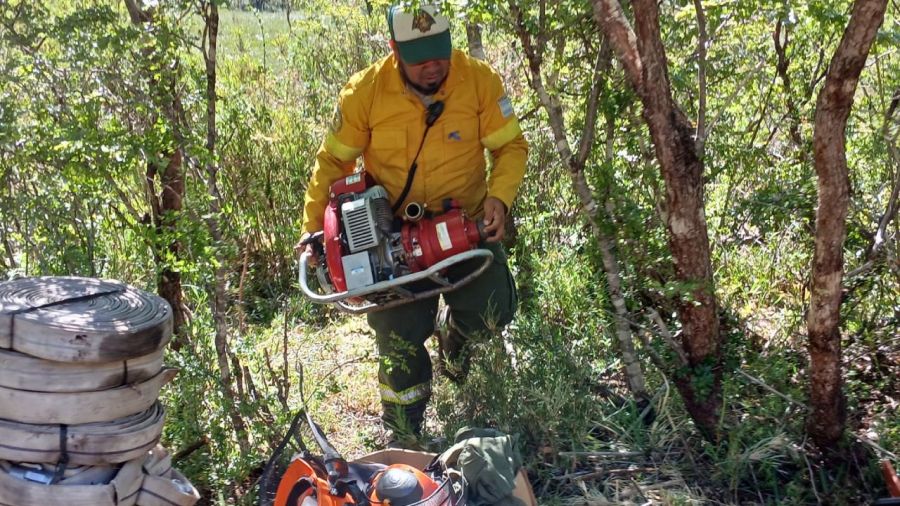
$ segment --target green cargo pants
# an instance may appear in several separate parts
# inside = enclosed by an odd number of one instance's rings
[[[426,406],[431,395],[432,363],[425,346],[426,339],[434,333],[439,295],[385,310],[368,314],[368,322],[376,334],[376,341],[380,358],[379,379],[383,413],[382,418],[386,428],[406,433],[420,433]],[[478,277],[458,290],[443,294],[457,338],[463,340],[490,335],[493,331],[501,329],[513,319],[517,305],[516,288],[501,245],[494,243],[481,245],[493,251],[494,258],[489,267]],[[456,279],[473,270],[483,260],[477,259],[453,267],[447,272],[450,279]]]

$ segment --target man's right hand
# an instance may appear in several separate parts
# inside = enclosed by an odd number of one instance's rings
[[[308,266],[313,267],[317,267],[319,262],[319,254],[315,244],[314,243],[319,239],[312,237],[316,234],[305,233],[294,247],[295,252],[299,255],[306,253],[308,254]]]

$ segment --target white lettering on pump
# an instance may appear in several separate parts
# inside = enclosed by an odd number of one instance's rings
[[[436,225],[436,231],[441,248],[445,251],[451,249],[453,245],[449,235],[447,224],[446,222],[442,222]]]

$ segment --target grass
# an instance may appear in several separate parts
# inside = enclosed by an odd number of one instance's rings
[[[219,58],[224,62],[240,58],[256,62],[263,68],[277,75],[285,70],[289,62],[288,54],[290,33],[286,15],[282,12],[248,11],[221,9],[220,20]]]

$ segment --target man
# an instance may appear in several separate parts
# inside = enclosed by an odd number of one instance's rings
[[[499,241],[503,238],[506,215],[523,178],[528,148],[499,76],[488,65],[451,48],[449,20],[430,7],[408,13],[396,6],[388,9],[392,54],[354,75],[340,93],[333,123],[320,150],[305,199],[304,230],[307,235],[322,229],[330,184],[354,171],[357,158],[362,155],[365,170],[388,191],[390,201],[403,210],[409,202],[423,204],[426,210],[440,210],[444,198],[456,198],[469,216],[483,220],[486,242],[496,257],[489,268],[473,282],[444,296],[448,311],[442,314],[440,347],[451,365],[463,364],[455,379],[461,380],[467,363],[466,344],[470,338],[501,328],[512,319],[517,305],[515,286]],[[419,435],[431,393],[432,363],[423,343],[435,330],[438,296],[370,314],[367,320],[375,332],[380,358],[379,375],[384,424],[396,433]],[[483,149],[490,150],[494,164],[488,173]],[[448,274],[462,273],[466,266],[458,266]],[[442,111],[435,115],[437,101],[443,104]],[[425,125],[430,112],[434,123]]]

